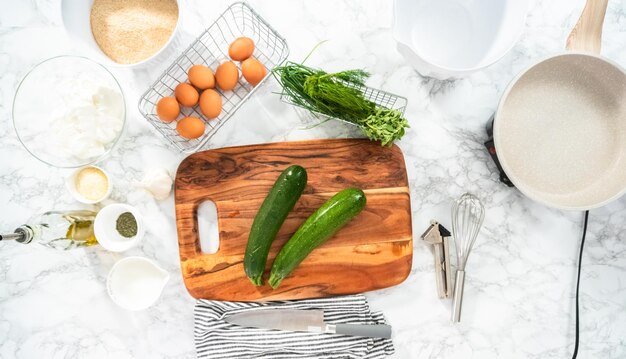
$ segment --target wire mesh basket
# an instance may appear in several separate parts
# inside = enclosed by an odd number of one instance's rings
[[[182,53],[163,73],[143,95],[139,102],[139,109],[142,114],[171,144],[182,152],[191,153],[202,149],[221,127],[270,75],[272,69],[280,64],[287,58],[289,51],[285,39],[280,35],[246,3],[240,2],[233,4]],[[156,104],[162,97],[173,96],[174,89],[180,82],[187,82],[187,71],[192,65],[201,64],[215,70],[220,63],[229,59],[228,48],[231,42],[242,35],[254,40],[255,48],[253,55],[267,68],[267,75],[255,88],[240,77],[238,84],[232,91],[222,91],[216,88],[222,97],[222,111],[217,118],[209,120],[201,113],[198,105],[191,107],[181,107],[179,118],[193,116],[202,119],[206,125],[204,134],[196,139],[188,140],[180,136],[176,130],[176,121],[166,123],[160,120],[156,113]],[[240,71],[240,64],[235,62]]]
[[[361,92],[366,99],[381,107],[392,110],[397,110],[404,114],[408,100],[404,97],[366,86],[362,86],[343,81],[341,82],[347,86],[355,89]],[[281,94],[281,100],[298,108],[300,114],[304,114],[312,122],[314,121],[323,122],[327,120],[338,120],[352,125],[357,126],[355,123],[341,118],[331,116],[318,112],[309,110],[294,102],[291,96],[287,95],[284,91]]]

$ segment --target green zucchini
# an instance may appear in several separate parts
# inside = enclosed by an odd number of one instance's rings
[[[244,271],[253,284],[259,286],[263,284],[262,278],[270,248],[281,226],[301,195],[307,183],[307,175],[306,171],[303,167],[296,165],[292,165],[282,172],[267,195],[255,217],[248,238],[244,259]]]
[[[310,252],[330,238],[364,208],[366,203],[366,197],[362,190],[354,188],[348,188],[337,193],[319,208],[300,226],[296,232],[283,247],[273,262],[269,282],[272,288],[277,288],[281,281],[295,269],[305,258]]]

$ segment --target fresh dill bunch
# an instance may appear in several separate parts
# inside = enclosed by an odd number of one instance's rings
[[[338,117],[348,121],[358,123],[358,121],[369,114],[375,106],[373,103],[365,99],[361,91],[353,87],[346,85],[362,86],[369,74],[362,70],[349,70],[340,72],[328,74],[320,71],[306,78],[303,89],[308,96],[320,110],[320,112],[324,113],[333,117]]]
[[[360,88],[365,86],[365,81],[369,76],[368,72],[358,69],[329,73],[300,64],[287,61],[285,65],[275,68],[272,73],[283,88],[283,93],[294,104],[315,113],[319,113],[353,123],[371,140],[378,141],[383,145],[390,145],[404,135],[405,129],[409,127],[408,122],[399,110],[393,110],[382,107],[367,99]]]
[[[273,75],[280,84],[283,89],[284,94],[291,99],[292,102],[297,105],[305,108],[311,111],[316,111],[317,109],[313,107],[313,100],[304,91],[304,83],[308,77],[316,73],[316,70],[315,70],[303,65],[291,62],[287,62],[284,66],[276,67],[273,71]]]

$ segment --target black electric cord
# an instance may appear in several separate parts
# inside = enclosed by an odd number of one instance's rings
[[[587,209],[584,214],[584,218],[583,233],[580,248],[578,266],[578,270],[576,288],[576,317],[575,340],[575,345],[573,354],[572,359],[576,359],[577,357],[579,345],[579,291],[580,281],[582,262],[582,257],[585,240],[586,236],[588,220],[589,212]]]

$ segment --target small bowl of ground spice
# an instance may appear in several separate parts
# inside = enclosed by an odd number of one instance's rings
[[[77,201],[88,204],[94,204],[104,200],[111,194],[111,185],[108,174],[101,168],[96,166],[86,166],[76,170],[67,178],[66,182],[68,190]]]
[[[164,58],[173,53],[179,42],[179,33],[180,17],[179,0],[62,0],[62,16],[64,25],[69,36],[83,47],[89,57],[105,65],[111,66],[130,67],[153,64],[157,57]]]
[[[94,225],[94,233],[99,244],[106,249],[110,251],[117,252],[125,251],[137,245],[142,238],[145,232],[141,215],[137,209],[127,204],[116,203],[108,205],[98,212]]]

